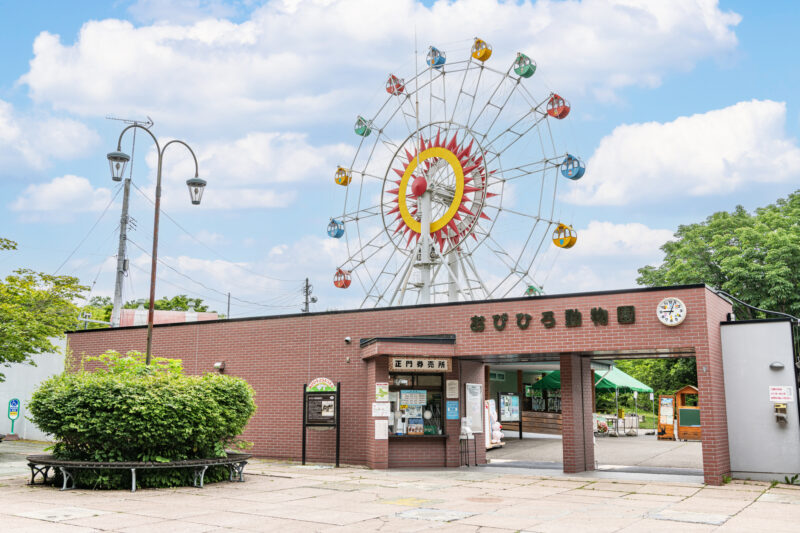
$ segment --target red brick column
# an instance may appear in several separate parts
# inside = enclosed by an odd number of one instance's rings
[[[698,385],[698,400],[701,410],[701,434],[704,476],[706,484],[722,486],[724,477],[730,475],[731,469],[728,436],[723,364],[719,323],[725,319],[725,314],[731,311],[730,305],[709,291],[705,291],[705,295],[708,349],[697,349],[696,358]]]
[[[594,454],[592,400],[593,379],[590,360],[575,354],[561,355],[560,365],[561,379],[562,435],[563,457],[563,468],[565,473],[575,473],[594,469]]]
[[[366,432],[365,433],[367,455],[367,466],[374,469],[384,469],[388,468],[388,454],[389,440],[376,440],[374,437],[374,422],[376,418],[372,417],[372,404],[375,398],[375,384],[378,382],[388,382],[388,357],[374,357],[366,362],[367,366],[366,393],[365,409],[369,410],[367,411],[365,419],[370,421]]]

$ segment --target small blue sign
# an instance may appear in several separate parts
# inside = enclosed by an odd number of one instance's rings
[[[459,404],[458,400],[448,400],[446,403],[446,420],[459,420]]]

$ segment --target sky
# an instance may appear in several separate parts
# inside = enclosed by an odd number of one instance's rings
[[[333,170],[355,157],[361,139],[352,132],[356,115],[372,116],[388,96],[383,87],[389,72],[411,79],[415,70],[415,37],[423,53],[430,43],[446,51],[449,62],[467,58],[473,37],[480,36],[495,49],[487,65],[506,71],[518,51],[529,55],[539,66],[528,87],[539,102],[554,90],[571,101],[571,115],[546,130],[560,150],[579,155],[587,166],[580,181],[561,180],[555,195],[555,217],[576,229],[579,242],[569,251],[546,245],[536,257],[534,278],[550,294],[636,287],[637,268],[662,261],[661,247],[681,225],[699,222],[716,211],[764,206],[800,189],[800,78],[792,36],[800,21],[800,8],[793,2],[611,0],[511,2],[492,0],[424,1],[241,0],[0,1],[0,236],[18,241],[19,250],[0,254],[0,276],[21,267],[76,276],[97,296],[113,295],[121,199],[120,185],[110,179],[106,153],[114,150],[125,123],[112,118],[155,122],[152,130],[160,142],[182,139],[196,151],[201,176],[209,182],[201,206],[191,206],[184,182],[195,173],[189,153],[175,144],[165,152],[157,297],[181,294],[202,298],[222,314],[231,293],[231,317],[297,312],[302,304],[301,283],[308,277],[318,300],[311,310],[345,309],[359,306],[366,290],[356,282],[347,291],[332,287],[333,272],[348,258],[346,239],[330,239],[325,231],[330,217],[343,213],[344,190],[333,183]],[[128,256],[131,265],[123,287],[125,301],[148,297],[157,154],[151,140],[137,133],[130,173],[133,181]],[[509,251],[523,243],[527,228],[497,223],[496,236]],[[538,201],[522,188],[504,191],[503,204],[525,212]],[[505,275],[503,264],[489,261],[479,267],[489,282]],[[123,149],[131,154],[132,134],[123,138]]]

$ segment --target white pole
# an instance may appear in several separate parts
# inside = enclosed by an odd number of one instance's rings
[[[430,237],[431,211],[431,192],[427,189],[421,199],[421,228],[420,251],[420,265],[422,285],[421,303],[425,304],[430,303],[431,298],[431,263],[430,250],[431,246]]]

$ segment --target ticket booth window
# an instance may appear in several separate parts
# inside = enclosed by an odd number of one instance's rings
[[[444,433],[443,401],[444,395],[443,391],[444,379],[444,374],[413,374],[389,373],[389,396],[391,413],[389,419],[389,434],[395,436],[403,436],[440,435]]]

